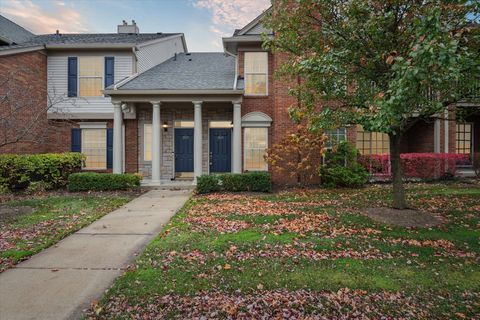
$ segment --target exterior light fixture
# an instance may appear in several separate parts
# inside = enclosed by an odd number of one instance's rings
[[[162,124],[162,128],[164,129],[164,132],[167,132],[168,128],[168,123],[166,121]]]

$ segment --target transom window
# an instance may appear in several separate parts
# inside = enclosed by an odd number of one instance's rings
[[[268,146],[268,128],[259,127],[261,128],[244,128],[244,170],[249,171],[264,171],[268,169],[267,164],[264,157]]]
[[[379,132],[369,132],[363,130],[362,126],[357,126],[357,130],[356,147],[362,155],[379,154],[390,154],[389,138],[387,134]]]
[[[179,128],[193,128],[194,126],[194,121],[176,120],[174,122],[174,127]]]
[[[456,153],[459,154],[468,154],[468,155],[472,154],[472,145],[473,147],[472,138],[472,131],[473,133],[472,127],[473,129],[472,123],[460,123],[456,125]]]
[[[84,169],[106,169],[107,165],[106,134],[106,129],[81,129],[82,139],[81,138],[82,145],[81,150],[86,157]]]
[[[245,74],[245,94],[250,95],[267,95],[267,87],[268,65],[268,52],[245,52],[244,66]]]
[[[79,97],[93,97],[102,96],[103,82],[103,72],[104,57],[79,57]]]
[[[230,121],[210,121],[209,123],[209,127],[212,128],[231,128],[232,126],[232,122]]]
[[[328,139],[326,143],[326,148],[330,149],[335,145],[342,141],[346,141],[346,128],[342,127],[344,128],[338,128],[334,130],[328,130],[324,133],[328,136]]]

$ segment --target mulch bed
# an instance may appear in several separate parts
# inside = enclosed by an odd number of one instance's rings
[[[366,215],[375,221],[378,222],[391,225],[407,227],[430,227],[439,225],[443,222],[440,219],[428,213],[413,209],[405,209],[401,210],[392,208],[381,207],[379,208],[369,208],[364,211]]]

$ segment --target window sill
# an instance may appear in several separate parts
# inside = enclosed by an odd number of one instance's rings
[[[267,95],[252,95],[244,94],[244,97],[247,98],[265,98],[269,97],[268,93]]]

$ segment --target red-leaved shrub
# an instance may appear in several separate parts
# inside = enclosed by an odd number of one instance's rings
[[[438,179],[450,175],[455,175],[456,171],[456,165],[463,164],[468,164],[470,160],[468,155],[458,154],[432,153],[406,153],[401,155],[401,160],[404,176],[407,178],[434,179]],[[375,176],[383,176],[387,177],[391,176],[390,163],[390,155],[363,155],[359,157],[359,163],[371,174]]]

